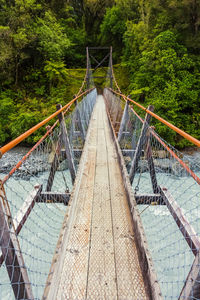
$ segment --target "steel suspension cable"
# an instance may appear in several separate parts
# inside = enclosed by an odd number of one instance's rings
[[[75,95],[78,96],[81,94],[81,93],[86,82],[87,74],[87,69],[86,72],[84,79],[80,88],[77,94]]]
[[[116,86],[120,94],[122,93],[116,80],[115,73],[114,75],[113,65],[111,69],[113,79]]]

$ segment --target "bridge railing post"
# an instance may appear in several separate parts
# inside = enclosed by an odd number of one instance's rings
[[[128,110],[129,106],[129,101],[127,101],[124,109],[123,114],[120,125],[118,136],[118,142],[120,143],[123,133],[129,118]]]
[[[76,172],[73,158],[72,151],[70,144],[68,135],[63,112],[61,112],[58,116],[60,124],[61,132],[61,139],[63,143],[65,148],[66,158],[67,158],[70,172],[72,181],[72,183],[74,183],[76,176]],[[55,107],[57,107],[57,110],[61,109],[63,105],[59,104]]]
[[[58,140],[57,145],[55,151],[54,157],[52,162],[51,165],[49,176],[47,181],[46,192],[50,192],[52,188],[55,175],[56,172],[59,166],[59,161],[61,153],[62,142],[61,131],[58,138]],[[53,141],[52,139],[50,135],[50,138],[53,145]],[[57,106],[57,110],[59,109]]]
[[[31,286],[26,267],[24,261],[20,246],[15,229],[8,202],[6,196],[2,181],[0,181],[0,245],[2,253],[3,260],[4,260],[11,283],[14,294],[17,300],[24,299],[28,299],[33,300],[34,298]]]
[[[110,48],[110,87],[113,88],[113,75],[112,70],[113,66],[112,57],[112,45]]]
[[[87,46],[86,50],[87,60],[87,68],[86,83],[87,89],[91,88],[90,87],[90,73],[89,58],[89,49]]]
[[[135,120],[133,134],[132,133],[131,145],[133,150],[136,150],[137,144],[137,133],[139,126],[139,120],[136,118]]]
[[[118,122],[119,114],[120,114],[122,110],[120,104],[120,99],[118,98],[113,94],[113,96],[111,100],[109,101],[111,101],[111,105],[110,112],[111,117],[114,128],[116,128],[117,120]]]
[[[200,253],[199,251],[196,255],[193,263],[189,273],[184,284],[184,286],[178,299],[178,300],[187,299],[199,299],[200,297],[200,272],[199,268],[200,262]]]
[[[138,163],[144,147],[146,143],[147,139],[147,131],[149,127],[149,124],[151,119],[151,115],[147,113],[143,124],[140,136],[136,149],[131,165],[129,176],[131,184],[132,184],[138,167]],[[154,111],[154,107],[150,105],[147,109],[153,112]]]
[[[59,158],[61,151],[61,143],[60,138],[61,140],[61,134],[60,134],[58,139],[57,148],[56,146],[54,157],[52,162],[50,171],[49,176],[47,182],[46,191],[49,192],[51,191],[55,175],[56,172],[58,168],[59,164]]]
[[[77,101],[75,101],[75,107],[76,105],[75,112],[77,119],[78,126],[83,139],[84,141],[85,139],[86,134],[85,129],[83,124],[83,120],[82,120],[79,108],[77,104]],[[75,95],[74,97],[76,97]]]
[[[115,95],[113,93],[111,99],[109,99],[109,100],[111,104],[110,105],[110,115],[113,123],[113,120],[115,112],[116,107],[114,99]]]
[[[160,187],[158,185],[156,175],[154,163],[152,155],[152,150],[150,140],[150,127],[149,130],[147,132],[147,138],[146,145],[147,145],[146,149],[146,153],[147,159],[150,175],[152,186],[153,191],[155,194],[160,193]]]

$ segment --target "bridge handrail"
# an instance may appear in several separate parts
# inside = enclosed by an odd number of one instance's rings
[[[13,148],[25,139],[47,123],[69,107],[70,106],[78,99],[84,95],[87,94],[93,90],[95,88],[90,88],[92,89],[87,90],[76,97],[64,106],[59,110],[54,113],[47,118],[36,125],[15,139],[4,146],[0,148],[0,158],[7,152]]]
[[[124,100],[131,102],[143,110],[147,113],[149,114],[161,122],[171,129],[179,134],[192,143],[199,147],[200,147],[200,141],[197,139],[193,137],[184,131],[180,129],[174,125],[164,119],[156,114],[152,112],[140,104],[133,100],[127,96],[110,88],[107,88],[115,94],[119,96],[122,96]]]

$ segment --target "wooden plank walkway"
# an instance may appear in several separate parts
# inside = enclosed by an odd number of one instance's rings
[[[68,300],[99,299],[142,300],[149,299],[146,292],[140,267],[132,226],[131,216],[125,191],[121,172],[116,150],[112,138],[103,97],[99,96],[92,115],[82,158],[71,199],[68,224],[63,237],[64,242],[61,251],[58,270],[54,275],[53,285],[49,294],[48,299]]]

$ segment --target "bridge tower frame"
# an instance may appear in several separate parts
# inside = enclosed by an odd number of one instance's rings
[[[107,60],[109,60],[109,74],[110,86],[112,89],[113,85],[113,73],[112,71],[113,63],[112,46],[109,47],[88,47],[86,48],[87,62],[86,82],[87,89],[91,88],[90,87],[91,78],[90,73],[91,66],[90,65],[90,58],[97,64],[95,68],[93,70],[93,75],[97,69],[103,66],[104,62]],[[101,51],[108,50],[108,52],[101,61],[98,61],[91,52],[95,50]],[[106,72],[103,68],[103,72],[104,70],[106,74],[105,76],[93,76],[93,78],[106,78],[108,74],[107,75],[107,70]]]

